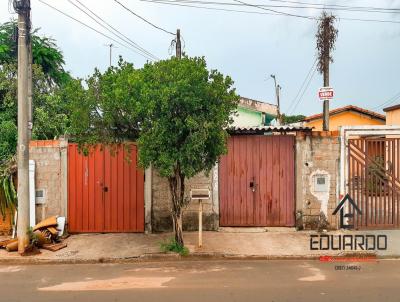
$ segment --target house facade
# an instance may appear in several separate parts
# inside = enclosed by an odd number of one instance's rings
[[[277,114],[277,106],[272,104],[243,97],[240,97],[238,106],[236,114],[233,117],[233,125],[243,127],[252,127],[270,125],[272,120],[276,118]]]
[[[332,229],[337,227],[336,218],[330,214],[337,203],[338,193],[336,185],[339,171],[339,137],[334,133],[320,135],[306,127],[260,126],[258,127],[236,127],[232,129],[228,144],[228,154],[223,156],[220,161],[209,174],[201,173],[188,180],[186,187],[188,196],[191,188],[208,188],[211,192],[211,199],[203,201],[203,225],[205,230],[217,230],[221,227],[230,226],[296,227],[300,224],[310,228],[318,224],[322,210]],[[36,222],[52,215],[61,215],[67,217],[68,228],[71,233],[100,232],[156,232],[171,231],[171,206],[168,183],[166,179],[159,176],[156,170],[150,168],[144,171],[137,167],[135,149],[130,162],[126,162],[124,148],[111,152],[105,150],[95,150],[88,156],[80,154],[75,144],[63,140],[44,143],[32,143],[30,153],[36,164]],[[193,201],[187,207],[184,214],[183,224],[185,230],[197,230],[198,222],[198,201]],[[323,194],[314,188],[315,178],[324,178]]]
[[[400,104],[399,104],[384,108],[383,110],[386,114],[386,125],[400,125]]]
[[[342,107],[330,110],[329,115],[329,130],[334,131],[338,131],[340,126],[347,126],[370,125],[385,125],[386,118],[384,115],[352,105]],[[303,121],[305,126],[312,127],[316,131],[322,131],[323,127],[323,119],[322,114],[317,114],[306,117]]]
[[[321,228],[336,229],[340,227],[339,217],[333,214],[334,210],[346,194],[350,194],[363,214],[353,218],[355,227],[359,229],[380,228],[400,228],[400,183],[400,158],[397,151],[400,147],[400,126],[373,125],[341,126],[338,131],[316,131],[309,126],[284,126],[264,125],[258,114],[254,114],[254,122],[259,121],[256,126],[244,126],[238,123],[229,130],[228,151],[208,174],[201,173],[186,181],[186,195],[190,196],[190,189],[210,189],[210,198],[203,201],[203,226],[205,230],[217,230],[223,227],[281,227],[314,229]],[[168,181],[159,175],[156,169],[149,168],[144,171],[138,167],[136,144],[130,144],[130,153],[125,147],[117,146],[112,150],[105,148],[95,148],[86,156],[80,153],[77,145],[66,140],[32,142],[30,146],[30,157],[35,163],[35,220],[39,221],[53,215],[66,216],[68,229],[72,233],[101,232],[163,232],[172,230],[171,205]],[[198,227],[198,201],[191,201],[185,210],[183,220],[183,229],[195,231]],[[374,163],[376,155],[382,155],[380,160]]]

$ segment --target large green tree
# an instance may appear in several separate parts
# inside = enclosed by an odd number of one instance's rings
[[[69,108],[66,96],[62,91],[62,87],[71,79],[70,75],[64,70],[64,59],[62,54],[52,39],[39,36],[36,29],[32,34],[33,70],[33,139],[51,139],[64,133],[69,125],[68,118],[68,112]],[[17,139],[17,57],[16,22],[8,22],[0,25],[0,164],[6,162],[15,154]]]
[[[134,69],[132,65],[120,61],[119,66],[110,68],[103,74],[97,71],[87,81],[85,86],[76,82],[70,82],[74,93],[74,111],[72,123],[73,132],[81,144],[93,144],[100,141],[109,143],[127,140],[137,140],[139,148],[139,162],[143,168],[151,166],[159,171],[160,175],[168,179],[170,189],[172,217],[175,233],[175,241],[178,246],[183,247],[182,220],[183,211],[189,200],[185,193],[185,181],[200,172],[209,172],[219,159],[220,155],[226,152],[227,129],[232,121],[231,117],[237,106],[238,98],[232,86],[234,81],[215,70],[208,71],[205,58],[186,58],[180,59],[175,58],[147,64],[142,69]]]
[[[64,70],[64,58],[62,53],[55,43],[53,39],[38,34],[39,29],[35,29],[31,34],[32,52],[32,58],[33,64],[40,66],[48,82],[52,84],[61,85],[70,79],[70,74]],[[11,21],[0,25],[0,65],[7,64],[17,64],[17,55],[18,51],[17,40],[18,34],[16,21]]]
[[[64,62],[63,55],[51,39],[38,36],[36,30],[32,36],[33,67],[32,65],[33,85],[33,126],[32,135],[33,139],[52,139],[65,133],[69,126],[69,112],[68,99],[62,88],[72,78],[63,68]],[[17,47],[14,22],[10,22],[0,25],[0,211],[4,216],[6,208],[10,208],[11,204],[17,202],[13,187],[12,176],[16,174],[14,158],[17,146]]]

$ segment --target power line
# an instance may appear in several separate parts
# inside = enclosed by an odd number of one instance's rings
[[[389,99],[383,103],[377,106],[372,108],[371,110],[374,110],[382,108],[392,104],[393,103],[397,101],[400,97],[400,92],[397,93]]]
[[[42,0],[38,0],[38,1],[47,6],[58,12],[71,19],[88,28],[103,36],[128,49],[148,59],[153,61],[153,59],[142,53],[137,51],[134,49],[128,46],[109,36],[90,26],[81,21],[74,17],[66,13],[47,3]]]
[[[118,30],[110,24],[96,14],[86,6],[78,0],[75,1],[77,2],[92,14],[100,20],[102,21],[100,22],[97,20],[83,9],[70,0],[67,0],[68,2],[77,8],[102,27],[112,34],[116,36],[123,41],[128,44],[156,60],[160,60],[157,57],[142,47],[141,46],[124,35]],[[107,26],[103,25],[106,24]],[[108,29],[111,28],[112,30]]]
[[[260,4],[255,4],[251,4],[260,7],[278,8],[301,9],[309,9],[328,10],[326,9],[333,10],[355,12],[359,12],[382,13],[400,13],[400,9],[373,8],[363,7],[353,7],[349,6],[337,7],[328,5],[324,6],[314,6],[310,3],[306,5],[282,5]],[[248,5],[240,3],[225,2],[213,1],[189,0],[166,0],[169,2],[176,2],[192,4],[212,5],[225,6],[248,6]]]
[[[261,6],[255,5],[240,1],[241,0],[234,0],[235,2],[242,3],[242,4],[247,6],[254,7],[264,10],[268,11],[273,12],[287,16],[300,18],[309,19],[317,19],[314,17],[307,16],[294,14],[278,11],[271,9],[266,8]]]
[[[274,13],[270,12],[270,13],[265,12],[253,11],[244,10],[228,9],[206,6],[213,4],[200,5],[200,1],[198,1],[199,5],[195,5],[187,4],[185,3],[190,3],[192,2],[178,0],[139,0],[143,2],[148,2],[156,4],[168,5],[175,6],[186,7],[200,9],[218,11],[230,12],[241,13],[251,14],[268,15],[281,15],[285,16],[285,12]],[[352,18],[342,17],[338,17],[339,20],[348,21],[372,22],[381,23],[387,23],[400,24],[400,21],[388,20],[372,19]],[[307,16],[302,16],[298,15],[296,16],[304,19],[315,20],[318,18],[317,17]],[[261,6],[257,8],[262,8]],[[245,6],[247,5],[242,5]]]
[[[314,76],[317,69],[317,66],[315,65],[313,72],[308,81],[307,84],[303,90],[303,91],[298,100],[296,104],[292,110],[291,111],[291,115],[296,110],[298,105],[300,104],[302,99],[310,84],[312,79],[313,79]]]
[[[269,0],[267,1],[274,2],[287,3],[298,4],[307,5],[318,6],[326,8],[330,8],[335,7],[340,8],[359,9],[381,10],[394,11],[400,11],[400,9],[396,8],[387,8],[377,7],[357,6],[353,6],[343,5],[333,4],[317,3],[303,2],[299,1],[279,0]]]
[[[302,83],[296,95],[293,99],[289,105],[290,106],[287,109],[288,114],[291,108],[295,103],[303,89],[307,81],[307,80],[310,76],[317,62],[317,59],[315,59],[307,74]]]
[[[149,21],[143,17],[134,12],[123,4],[117,0],[113,0],[122,7],[129,12],[142,20],[155,28],[172,35],[175,36],[175,33],[172,33],[172,32],[158,26]]]
[[[209,7],[203,6],[189,5],[177,3],[172,3],[176,1],[158,0],[141,0],[139,1],[146,2],[147,2],[155,4],[162,4],[166,5],[177,6],[193,8],[208,10],[221,11],[231,12],[244,13],[252,14],[265,15],[278,15],[280,14],[255,11],[250,11],[240,10],[228,9]]]

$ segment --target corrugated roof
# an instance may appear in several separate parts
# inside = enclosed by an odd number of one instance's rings
[[[283,125],[281,126],[262,126],[244,127],[240,127],[236,126],[228,129],[229,132],[236,133],[250,133],[271,132],[279,132],[300,131],[311,131],[312,127],[293,125]]]

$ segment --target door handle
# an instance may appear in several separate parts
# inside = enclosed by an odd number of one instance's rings
[[[104,186],[106,187],[103,187],[103,191],[106,192],[108,192],[108,187]]]
[[[249,187],[251,188],[252,192],[255,192],[256,190],[256,186],[257,186],[254,181],[250,181],[250,183]]]

